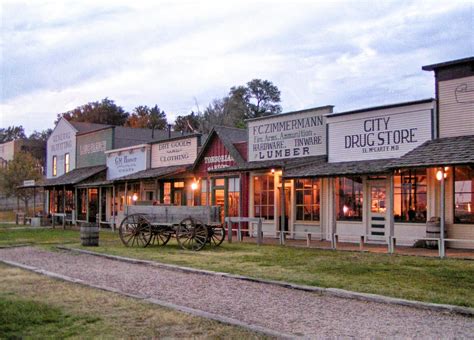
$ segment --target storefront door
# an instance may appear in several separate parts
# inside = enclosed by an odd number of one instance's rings
[[[375,181],[369,181],[370,206],[369,207],[369,238],[375,240],[385,240],[386,233],[387,227],[387,217],[386,215],[387,201],[386,182],[383,180],[379,180]]]

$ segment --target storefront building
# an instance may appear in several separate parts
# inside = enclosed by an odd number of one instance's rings
[[[327,145],[327,136],[326,115],[332,112],[334,106],[324,106],[311,109],[287,113],[276,116],[264,117],[248,121],[248,163],[244,165],[249,174],[249,190],[251,199],[249,201],[249,217],[264,218],[263,231],[265,236],[274,236],[298,238],[305,237],[306,233],[320,234],[323,218],[321,196],[326,189],[326,181],[321,181],[284,179],[284,175],[288,169],[306,164],[319,164],[326,161]]]
[[[209,135],[194,163],[193,168],[196,189],[195,200],[195,205],[216,205],[221,206],[221,216],[222,220],[226,217],[248,217],[248,173],[242,170],[246,162],[246,151],[247,130],[220,126],[215,126]]]

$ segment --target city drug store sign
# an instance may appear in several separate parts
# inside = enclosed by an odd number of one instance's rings
[[[343,116],[346,120],[334,122],[329,119],[329,162],[368,160],[376,159],[395,158],[399,157],[432,138],[431,116],[432,116],[431,110],[420,110],[422,111],[395,113],[389,114],[379,111],[369,114],[365,113],[359,118],[351,117],[351,115]]]
[[[249,135],[248,144],[248,149],[249,161],[257,161],[281,159],[323,155],[326,153],[326,119],[324,115],[330,112],[328,109],[324,110],[318,110],[313,111],[295,112],[295,113],[272,116],[265,119],[260,119],[248,122],[248,131]]]

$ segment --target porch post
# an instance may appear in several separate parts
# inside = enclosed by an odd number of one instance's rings
[[[389,207],[388,211],[389,225],[389,236],[388,243],[389,253],[392,254],[395,252],[395,245],[393,241],[394,233],[394,175],[393,172],[390,176],[389,197]]]
[[[284,229],[285,219],[285,191],[283,175],[283,170],[280,179],[281,183],[280,200],[280,245],[284,245],[285,243],[285,233]]]
[[[77,187],[74,187],[75,194],[74,195],[74,207],[73,211],[74,215],[73,217],[74,225],[77,226],[78,208],[78,191]]]
[[[112,187],[112,224],[113,222],[112,227],[113,231],[115,232],[116,213],[115,208],[116,210],[116,197],[115,188],[115,184],[113,184]]]
[[[56,213],[56,194],[55,187],[53,187],[53,193],[52,197],[53,201],[53,205],[52,206],[53,208],[51,212],[52,220],[52,226],[54,230],[55,228],[55,218],[54,214]]]
[[[64,230],[65,228],[65,221],[66,217],[65,213],[66,199],[66,187],[67,186],[63,185],[63,201],[62,199],[63,212],[64,216],[63,214],[62,224]]]
[[[86,221],[89,222],[89,188],[85,188],[86,192]]]
[[[99,185],[98,190],[98,216],[98,225],[100,230],[100,225],[102,213],[102,203],[101,205],[102,199],[102,189]]]
[[[445,236],[445,181],[444,174],[445,176],[444,166],[441,171],[442,173],[440,184],[441,184],[441,191],[440,212],[440,235],[439,254],[441,258],[445,258],[445,240],[444,242]]]
[[[331,202],[332,211],[331,224],[331,245],[332,249],[336,249],[337,248],[336,239],[337,226],[336,221],[337,212],[336,199],[336,178],[332,177],[334,178],[330,178],[330,182]]]
[[[128,183],[126,180],[125,185],[125,192],[124,190],[125,199],[124,206],[128,206],[128,199],[127,195],[128,193],[127,191],[128,187]],[[128,207],[127,209],[127,214],[128,212]]]

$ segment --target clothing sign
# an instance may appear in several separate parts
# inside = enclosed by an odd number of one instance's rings
[[[392,158],[398,158],[426,141],[431,139],[432,130],[431,123],[431,109],[408,112],[402,112],[389,114],[381,110],[370,113],[364,113],[353,118],[349,115],[345,116],[347,119],[335,122],[329,121],[329,161],[333,162],[366,160]]]
[[[248,155],[249,161],[259,161],[303,157],[321,155],[326,154],[326,119],[323,114],[329,113],[329,110],[322,110],[298,112],[291,114],[277,115],[266,118],[248,122]]]
[[[178,139],[157,143],[152,145],[152,168],[164,167],[178,165],[183,165],[192,164],[195,160],[197,156],[197,137],[191,137],[193,138]]]

